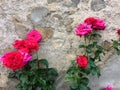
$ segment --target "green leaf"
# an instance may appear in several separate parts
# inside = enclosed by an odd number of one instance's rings
[[[101,74],[100,73],[100,69],[96,66],[96,67],[91,69],[93,70],[91,71],[92,75],[97,75],[99,78]]]
[[[86,52],[89,53],[91,53],[93,48],[94,48],[94,45],[93,44],[89,44],[86,48]]]
[[[113,41],[113,46],[116,50],[117,49],[119,45],[118,41]]]
[[[48,62],[46,59],[40,59],[40,61],[39,59],[40,63],[44,64],[47,68],[49,67],[49,63]]]
[[[32,86],[30,84],[28,87],[27,85],[27,90],[32,90]]]
[[[92,52],[91,48],[88,48],[87,46],[86,51],[87,53],[91,53]]]
[[[20,84],[16,85],[16,89],[18,90],[22,90],[22,85],[19,83]]]
[[[41,85],[45,86],[46,85],[46,81],[42,78],[40,76],[37,80]]]
[[[79,48],[86,48],[86,46],[84,45],[79,45]]]
[[[101,35],[97,33],[95,33],[91,34],[91,37],[94,38],[101,38],[102,36]]]
[[[25,76],[24,74],[20,76],[20,80],[23,84],[27,82],[28,82],[28,78],[26,74]]]
[[[90,68],[84,68],[86,69],[82,69],[81,71],[87,74],[90,74],[91,70]]]
[[[98,45],[96,45],[96,47],[101,53],[103,51],[102,47]]]
[[[78,88],[78,84],[76,83],[72,83],[70,87],[72,88],[70,89],[72,89],[75,90],[73,89],[77,90]]]
[[[69,73],[74,70],[73,66],[72,66],[68,68],[67,73]]]
[[[120,50],[117,50],[117,55],[120,55]]]
[[[58,76],[58,74],[56,70],[57,69],[51,68],[50,68],[48,72],[48,75],[51,75]]]
[[[79,85],[79,90],[88,90],[90,89],[86,86],[82,84]]]
[[[75,77],[72,75],[68,75],[65,79],[65,81],[69,82],[70,81],[77,81],[76,77]]]
[[[89,79],[85,77],[81,79],[80,82],[86,86],[88,85],[89,81]]]
[[[39,87],[37,87],[36,90],[43,90]]]
[[[31,61],[27,64],[29,65],[25,65],[27,66],[30,65],[29,70],[31,66],[32,69],[37,69],[38,68],[37,65],[38,62],[37,61],[39,60],[35,59]]]

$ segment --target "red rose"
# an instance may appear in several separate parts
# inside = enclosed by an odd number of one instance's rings
[[[117,30],[118,35],[120,35],[120,29]]]
[[[17,70],[21,68],[23,68],[26,63],[25,61],[24,63],[24,56],[19,52],[9,52],[5,54],[4,54],[1,59],[1,61],[3,64],[4,65],[8,68],[9,68],[15,71],[16,70]]]
[[[94,29],[104,30],[106,27],[104,20],[99,19],[99,18],[90,17],[88,18],[87,18],[83,21],[86,23],[93,26],[91,27]]]
[[[39,47],[39,45],[36,41],[30,40],[16,40],[14,44],[13,45],[16,49],[21,50],[25,52],[27,52],[38,51]]]
[[[88,61],[86,56],[78,56],[76,60],[77,60],[77,62],[78,66],[83,68],[87,68],[88,64]]]

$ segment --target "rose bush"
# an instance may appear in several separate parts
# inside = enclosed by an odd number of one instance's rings
[[[11,78],[17,78],[15,79],[19,80],[19,84],[15,87],[19,90],[54,90],[54,85],[53,85],[58,74],[56,70],[53,68],[49,68],[49,64],[47,60],[45,59],[39,59],[38,56],[37,52],[39,48],[39,42],[41,41],[42,37],[42,36],[37,30],[33,30],[27,34],[27,38],[22,40],[16,40],[13,45],[13,47],[17,50],[9,52],[8,52],[3,55],[0,60],[2,64],[8,68],[13,70],[14,71],[10,72],[8,77]],[[37,58],[32,60],[32,52],[35,52],[37,54]]]
[[[101,54],[105,55],[104,54],[104,51],[102,47],[98,44],[98,40],[96,40],[102,37],[96,30],[104,30],[106,26],[104,21],[98,18],[90,17],[85,19],[83,24],[78,25],[75,30],[76,35],[81,37],[82,35],[85,39],[83,40],[85,40],[84,44],[79,45],[79,48],[83,48],[84,49],[84,53],[81,55],[77,56],[76,60],[72,60],[71,65],[67,71],[67,76],[65,80],[71,82],[70,88],[72,89],[70,90],[90,90],[89,85],[88,87],[89,79],[90,78],[88,78],[90,74],[95,75],[100,76],[100,70],[98,66],[97,66],[95,62],[99,62],[101,59]]]

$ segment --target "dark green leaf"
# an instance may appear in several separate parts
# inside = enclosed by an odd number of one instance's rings
[[[56,70],[54,68],[50,68],[48,72],[49,76],[50,75],[58,76],[58,74]]]
[[[72,88],[70,89],[74,89],[77,90],[78,88],[78,84],[76,83],[72,83],[70,87]]]
[[[100,74],[100,70],[97,66],[94,68],[92,68],[92,72],[91,70],[92,75],[97,75],[98,77],[102,74]]]
[[[42,78],[40,76],[37,80],[38,82],[44,86],[46,85],[46,81]]]
[[[27,85],[27,90],[32,90],[32,86],[30,84],[28,87]]]
[[[79,45],[79,48],[85,48],[87,46],[83,45]]]
[[[94,38],[101,38],[102,36],[101,35],[97,33],[95,33],[91,34],[91,37]]]
[[[84,77],[84,79],[83,77],[80,81],[83,85],[87,86],[89,82],[89,79]]]
[[[116,50],[117,49],[119,45],[118,41],[113,41],[113,46]]]
[[[117,50],[117,55],[120,55],[120,50]]]
[[[24,74],[20,76],[20,80],[23,84],[27,82],[28,82],[28,78],[26,74],[25,76]]]
[[[93,48],[94,48],[94,45],[93,44],[89,44],[86,48],[86,52],[89,53],[91,53]]]
[[[91,48],[86,48],[86,52],[89,53],[93,52],[92,51]]]
[[[96,44],[96,47],[101,53],[102,51],[103,50],[101,46],[97,45]]]
[[[49,67],[49,63],[48,62],[46,59],[40,59],[40,61],[39,59],[40,63],[44,64],[47,68]]]
[[[43,90],[39,87],[37,87],[36,90]]]
[[[88,90],[90,89],[86,86],[82,84],[79,85],[79,90]]]
[[[29,65],[30,65],[32,69],[37,69],[38,67],[37,68],[38,64],[37,66],[38,62],[37,61],[39,60],[36,59],[31,61],[30,60]],[[27,65],[26,64],[26,66],[27,66]],[[30,68],[29,67],[29,69],[30,69]]]

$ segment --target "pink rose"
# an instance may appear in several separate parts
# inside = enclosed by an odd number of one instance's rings
[[[29,40],[33,40],[37,42],[40,42],[42,40],[42,36],[37,30],[33,30],[27,34],[27,39]]]
[[[18,51],[24,56],[24,59],[22,59],[26,62],[30,61],[32,58],[32,56],[28,53],[25,52],[21,50]]]
[[[91,33],[92,31],[91,25],[89,25],[85,23],[78,25],[75,31],[78,36],[85,36]]]
[[[104,30],[106,27],[104,20],[99,19],[99,18],[90,17],[88,18],[87,18],[83,21],[86,23],[93,26],[91,27],[94,29]]]
[[[112,86],[108,85],[105,89],[106,90],[114,90]]]

